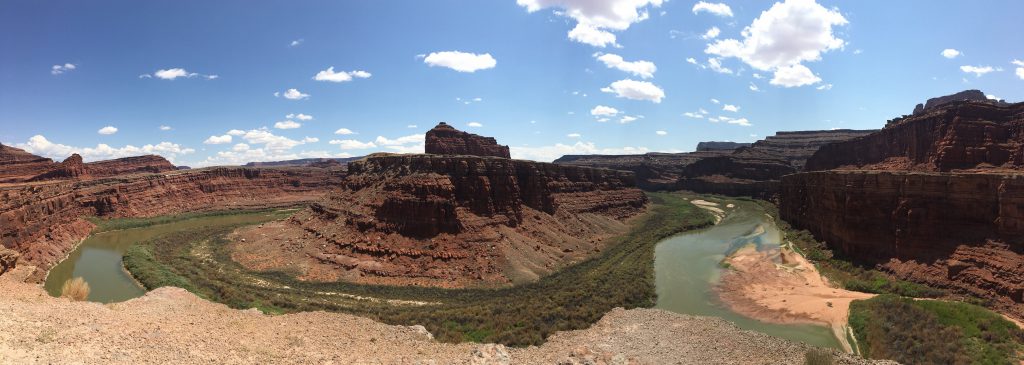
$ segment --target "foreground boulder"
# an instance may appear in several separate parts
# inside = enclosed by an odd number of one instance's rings
[[[897,277],[991,300],[993,307],[1018,319],[1024,318],[1024,139],[1024,103],[1009,104],[987,101],[962,100],[947,102],[917,115],[892,120],[880,132],[823,147],[807,162],[807,169],[816,171],[782,177],[780,211],[781,217],[796,227],[806,229],[845,256],[890,272]]]

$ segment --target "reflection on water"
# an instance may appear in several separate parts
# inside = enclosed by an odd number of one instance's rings
[[[90,236],[63,261],[51,269],[45,283],[45,288],[50,295],[59,296],[64,282],[72,277],[83,277],[90,287],[89,301],[106,303],[123,301],[143,295],[146,291],[134,281],[123,268],[122,257],[127,248],[136,243],[142,242],[164,234],[207,226],[247,223],[254,223],[266,220],[269,213],[253,213],[195,218],[176,222],[131,229],[99,233]]]
[[[734,209],[729,211],[728,217],[716,226],[675,236],[660,242],[655,249],[655,272],[658,297],[656,307],[679,313],[719,317],[730,321],[744,329],[753,330],[779,337],[824,347],[841,348],[827,327],[811,325],[784,325],[764,323],[733,312],[720,303],[713,289],[723,271],[720,265],[726,254],[748,244],[754,244],[760,250],[779,246],[781,232],[765,215],[760,206],[752,203],[741,203]]]

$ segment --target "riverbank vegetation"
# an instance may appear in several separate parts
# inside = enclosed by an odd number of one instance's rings
[[[270,220],[277,219],[281,219],[295,212],[300,207],[294,206],[289,207],[255,210],[224,210],[197,212],[190,212],[172,215],[168,215],[142,218],[120,218],[108,219],[92,216],[85,218],[97,226],[89,233],[93,234],[111,231],[147,227],[155,225],[165,224],[188,220],[224,216],[261,214],[272,213],[273,215]]]
[[[237,225],[210,227],[165,235],[134,247],[125,254],[125,267],[147,288],[171,285],[183,287],[201,296],[237,308],[256,308],[275,313],[316,310],[338,311],[370,317],[390,324],[423,325],[439,340],[453,342],[468,341],[500,343],[519,346],[540,344],[553,332],[585,328],[598,320],[608,311],[616,307],[632,308],[653,306],[655,302],[654,249],[658,242],[677,233],[711,225],[714,217],[684,199],[684,195],[669,193],[650,193],[652,206],[648,213],[638,218],[630,231],[613,242],[598,255],[529,284],[491,289],[451,289],[365,285],[342,282],[305,282],[294,279],[288,272],[251,272],[230,259],[228,243],[225,238]]]
[[[909,364],[1016,364],[1024,359],[1024,332],[1013,323],[982,307],[966,303],[929,300],[916,300],[890,295],[881,295],[871,299],[855,301],[851,304],[849,323],[856,335],[862,355],[869,358],[890,359]]]

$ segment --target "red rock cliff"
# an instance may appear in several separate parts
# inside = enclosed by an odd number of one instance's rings
[[[93,225],[82,218],[88,216],[111,217],[144,217],[192,211],[271,207],[315,200],[332,187],[339,186],[343,177],[338,170],[303,168],[222,168],[214,168],[176,171],[163,174],[136,175],[80,181],[66,181],[5,186],[0,188],[0,243],[21,253],[23,259],[46,270],[62,257],[80,240],[87,236]]]
[[[453,155],[492,156],[497,157],[510,158],[510,154],[508,146],[499,145],[494,138],[481,136],[457,130],[444,122],[442,122],[426,133],[425,150],[426,154]]]
[[[37,156],[20,149],[0,144],[0,183],[24,182],[35,176],[55,168],[58,164],[48,158]]]
[[[504,284],[530,281],[601,249],[606,239],[627,230],[623,220],[642,211],[647,197],[634,186],[633,175],[629,172],[560,165],[492,157],[420,155],[370,156],[350,164],[344,188],[297,214],[284,227],[274,226],[245,235],[253,252],[239,254],[236,259],[262,269],[279,267],[264,266],[267,246],[281,246],[271,255],[286,261],[314,258],[301,266],[302,278],[318,280],[344,279],[358,282],[401,285],[462,286],[477,283]],[[260,237],[279,237],[299,237],[302,255],[290,256],[296,247]]]

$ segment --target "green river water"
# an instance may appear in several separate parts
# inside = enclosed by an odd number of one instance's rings
[[[739,208],[731,209],[726,219],[713,227],[681,234],[660,242],[655,249],[655,273],[658,298],[656,306],[661,309],[687,314],[720,317],[735,323],[742,328],[819,346],[838,348],[839,343],[824,326],[768,324],[739,315],[721,305],[713,291],[713,287],[722,271],[719,262],[732,250],[750,243],[767,248],[780,243],[780,232],[756,203],[741,203]],[[45,284],[46,290],[52,295],[59,296],[63,282],[74,277],[83,277],[92,287],[88,300],[103,303],[117,302],[141,296],[146,292],[123,270],[122,255],[129,246],[167,233],[206,226],[266,222],[269,213],[247,214],[203,217],[145,227],[104,232],[91,235],[63,261],[50,271]]]

